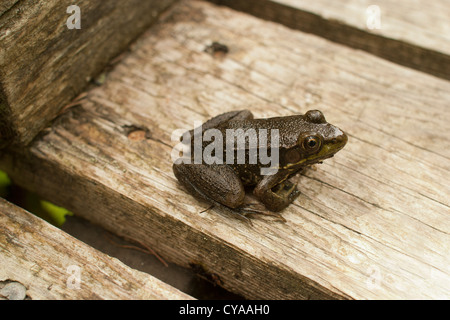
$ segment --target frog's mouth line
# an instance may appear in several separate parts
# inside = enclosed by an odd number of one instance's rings
[[[346,145],[347,140],[346,136],[342,140],[339,146],[334,142],[324,145],[321,150],[318,154],[314,154],[295,163],[288,164],[280,169],[291,169],[300,166],[307,166],[322,162],[323,160],[331,158]]]

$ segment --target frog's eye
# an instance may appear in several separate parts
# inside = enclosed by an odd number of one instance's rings
[[[317,151],[320,147],[321,145],[321,141],[319,137],[317,136],[309,136],[305,137],[302,143],[302,147],[305,148],[303,149],[309,152],[313,152]]]

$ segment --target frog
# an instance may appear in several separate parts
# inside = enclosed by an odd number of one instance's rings
[[[249,158],[250,144],[247,138],[244,146],[246,154],[244,163],[236,161],[227,161],[220,163],[207,163],[203,161],[195,163],[175,162],[173,166],[174,175],[183,186],[193,195],[208,202],[213,206],[222,208],[246,220],[253,214],[264,214],[276,216],[281,220],[286,221],[279,213],[289,206],[300,194],[296,183],[290,182],[290,178],[300,173],[305,169],[332,157],[345,146],[348,140],[347,134],[337,127],[327,122],[321,110],[310,110],[303,114],[266,118],[255,119],[252,112],[248,110],[238,110],[224,113],[210,119],[199,128],[188,131],[183,135],[193,151],[195,138],[203,135],[211,128],[224,135],[231,130],[241,129],[245,132],[250,129],[257,131],[264,129],[267,133],[267,145],[265,151],[271,146],[278,154],[278,160],[272,171],[262,173],[263,168],[268,169],[270,165],[259,160],[250,162]],[[244,203],[245,193],[249,188],[253,188],[253,195],[265,207],[257,208],[255,203]],[[223,159],[229,145],[223,142]],[[202,141],[201,149],[203,152],[209,142]],[[234,143],[232,152],[238,152],[237,147]],[[276,130],[276,141],[271,135]],[[262,145],[256,145],[256,149],[260,149]],[[192,154],[190,160],[195,159]]]

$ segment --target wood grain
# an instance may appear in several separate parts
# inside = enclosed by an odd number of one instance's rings
[[[0,4],[0,16],[4,14],[7,11],[11,9],[14,5],[20,1],[21,0],[3,0]]]
[[[195,265],[214,275],[225,288],[251,298],[281,299],[316,298],[392,299],[397,298],[450,298],[450,219],[448,174],[450,170],[449,123],[450,83],[350,48],[241,13],[203,2],[183,1],[172,9],[168,16],[145,34],[107,77],[105,84],[90,91],[78,106],[69,109],[31,144],[26,154],[12,150],[1,157],[0,166],[18,183],[36,191],[46,198],[116,233],[149,245],[166,259],[185,266]],[[170,139],[174,129],[192,129],[195,120],[203,121],[222,112],[244,108],[252,110],[256,117],[280,116],[320,109],[329,121],[349,133],[349,143],[335,157],[300,177],[301,196],[283,212],[286,223],[260,218],[255,219],[251,226],[215,209],[205,210],[209,205],[196,200],[179,185],[172,172],[171,150],[176,143]],[[204,51],[215,40],[229,47],[229,54],[216,56]]]
[[[31,299],[147,299],[193,299],[191,297],[147,274],[130,268],[118,260],[102,253],[68,235],[62,231],[31,214],[0,198],[0,259],[1,263],[0,274],[0,282],[7,281],[15,281],[20,283],[27,289],[26,296]],[[79,268],[79,273],[75,273],[75,268]]]
[[[450,14],[450,7],[446,0],[436,0],[431,3],[425,0],[410,1],[406,0],[399,1],[379,0],[348,0],[340,1],[320,0],[316,1],[300,0],[252,0],[244,1],[222,0],[210,0],[215,3],[225,5],[254,15],[261,18],[277,22],[292,28],[318,35],[325,38],[348,46],[366,51],[393,62],[450,80],[450,22],[448,18]],[[376,6],[379,13],[379,25],[375,25],[373,11],[369,6]]]
[[[61,1],[57,0],[43,1],[19,0],[21,1],[5,1],[0,8],[0,121],[2,125],[0,132],[0,146],[11,143],[26,144],[57,115],[63,106],[80,93],[83,89],[107,64],[111,59],[126,49],[128,45],[152,23],[159,14],[171,4],[174,0],[154,1],[129,0],[125,1],[76,1],[81,11],[81,29],[68,29],[66,22],[71,14],[67,12],[67,8],[74,3],[68,0]]]

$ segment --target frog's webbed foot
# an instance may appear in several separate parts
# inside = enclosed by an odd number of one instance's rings
[[[235,210],[241,215],[245,216],[245,217],[253,215],[263,215],[275,217],[277,219],[283,222],[286,222],[286,218],[282,217],[280,213],[269,211],[267,209],[263,208],[259,209],[260,208],[251,208],[254,207],[261,207],[261,204],[255,203],[249,203],[244,206]]]
[[[228,213],[229,213],[235,217],[247,223],[251,226],[253,226],[253,224],[251,220],[248,216],[249,213],[244,210],[240,209],[242,208],[233,209],[225,206],[218,203],[216,203],[215,207],[219,208]]]
[[[230,208],[219,203],[216,203],[205,210],[209,210],[211,207],[215,207],[230,214],[239,219],[246,222],[251,226],[253,225],[251,218],[252,215],[263,215],[270,216],[274,217],[283,222],[287,221],[278,213],[269,211],[264,208],[252,208],[255,207],[261,207],[261,204],[253,203],[248,203],[241,207],[235,208]]]

